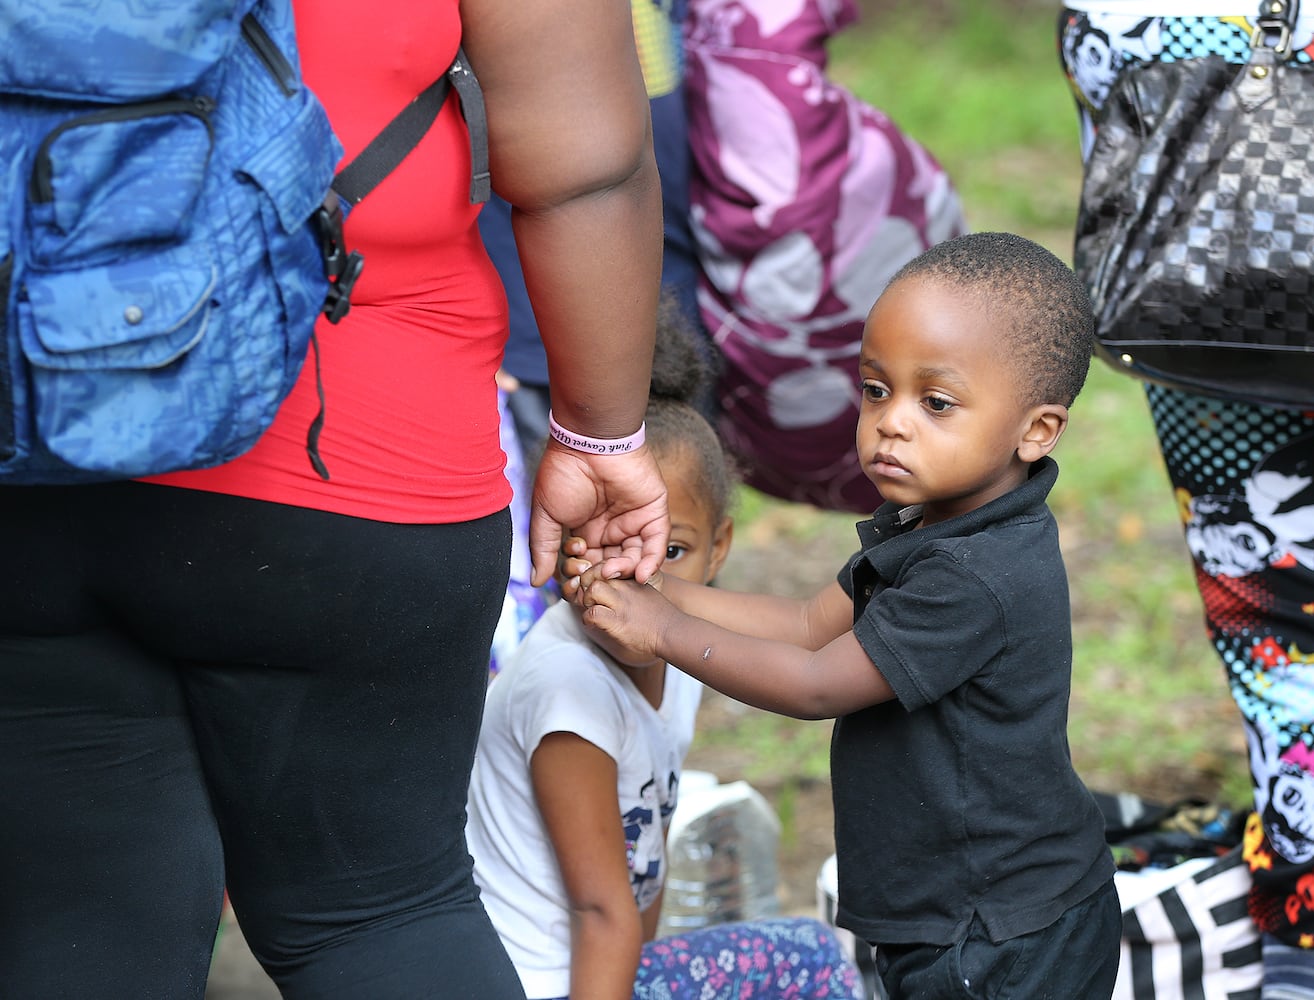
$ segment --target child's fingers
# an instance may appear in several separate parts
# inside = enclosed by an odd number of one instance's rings
[[[582,614],[582,619],[585,626],[603,633],[609,634],[619,627],[620,621],[616,616],[615,611],[605,603],[587,604]]]
[[[557,581],[562,598],[569,603],[579,604],[582,593],[579,576],[567,577],[559,574]]]
[[[588,560],[581,557],[564,557],[560,562],[560,573],[563,577],[572,578],[579,577],[589,570],[592,565]]]
[[[590,565],[583,573],[577,575],[580,588],[585,591],[595,582],[602,581],[606,579],[603,574],[604,566],[603,564]]]
[[[563,598],[569,602],[575,602],[581,587],[581,576],[591,568],[591,564],[587,560],[580,558],[563,556],[559,559],[556,579]]]
[[[595,572],[592,570],[580,580],[580,592],[583,606],[587,608],[600,606],[609,609],[614,609],[617,605],[620,598],[617,585],[607,579],[597,576],[589,577]]]

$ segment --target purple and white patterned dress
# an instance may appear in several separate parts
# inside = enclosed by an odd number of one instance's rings
[[[894,271],[929,246],[965,231],[959,200],[948,175],[928,152],[879,111],[826,77],[826,40],[857,19],[854,0],[690,0],[686,28],[686,87],[692,156],[691,213],[703,274],[698,295],[702,318],[726,360],[718,389],[721,434],[746,465],[748,483],[770,494],[833,509],[870,513],[880,498],[854,458],[854,437],[860,398],[857,364],[864,320]]]

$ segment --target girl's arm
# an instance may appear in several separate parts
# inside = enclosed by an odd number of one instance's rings
[[[571,1000],[631,1000],[642,941],[643,928],[631,885],[617,794],[617,768],[614,760],[593,744],[572,733],[556,732],[543,737],[529,763],[535,796],[562,873],[571,915]]]
[[[593,579],[583,592],[584,622],[638,653],[660,657],[733,699],[780,714],[805,719],[835,718],[893,698],[893,690],[855,638],[850,625],[852,604],[837,583],[812,600],[820,604],[814,610],[826,627],[834,630],[839,597],[849,610],[843,631],[818,649],[779,636],[810,633],[812,629],[769,619],[764,611],[761,618],[739,617],[755,633],[749,636],[684,612],[654,588],[631,581]],[[734,619],[743,609],[764,609],[771,605],[754,600],[757,595],[743,595],[706,588],[706,608]],[[671,590],[684,601],[691,595],[683,586]],[[664,587],[683,582],[664,576]]]

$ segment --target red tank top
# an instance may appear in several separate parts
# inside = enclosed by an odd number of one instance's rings
[[[332,478],[325,482],[313,471],[306,453],[306,433],[318,410],[313,349],[298,382],[269,430],[248,454],[217,468],[153,477],[150,481],[395,522],[448,523],[478,518],[506,507],[512,494],[504,476],[494,375],[502,357],[507,325],[505,295],[478,235],[475,208],[468,203],[470,160],[466,128],[453,91],[430,132],[394,172],[349,214],[345,240],[366,259],[349,314],[338,326],[321,320],[317,332],[326,413],[319,450]],[[349,160],[404,106],[441,74],[453,59],[460,37],[458,0],[414,4],[406,0],[305,0],[295,6],[304,77],[323,102]]]

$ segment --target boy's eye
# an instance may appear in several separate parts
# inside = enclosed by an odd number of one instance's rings
[[[667,547],[665,558],[667,562],[675,562],[685,557],[688,553],[688,548],[684,546],[676,544],[672,544]]]
[[[862,383],[862,390],[865,398],[872,401],[877,401],[885,398],[888,394],[888,390],[883,386],[878,383],[866,381]]]
[[[937,396],[928,396],[926,399],[926,404],[931,411],[938,413],[945,412],[953,407],[955,404],[948,400]]]

